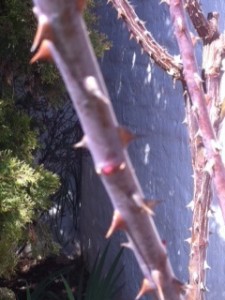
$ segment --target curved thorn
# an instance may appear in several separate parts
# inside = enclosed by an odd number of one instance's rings
[[[52,61],[53,60],[52,57],[51,52],[49,46],[50,41],[46,40],[44,40],[41,44],[41,45],[38,51],[33,57],[30,62],[30,64],[32,64],[39,60],[48,60]]]
[[[121,246],[122,247],[129,249],[133,250],[131,249],[133,249],[131,243],[127,242],[126,243],[122,243]]]
[[[88,148],[87,143],[87,137],[86,136],[82,136],[84,137],[78,142],[74,145],[72,146],[76,149],[81,148]]]
[[[52,38],[52,31],[48,20],[46,16],[42,15],[39,18],[39,22],[35,37],[31,48],[31,52],[37,51],[36,50],[43,41],[44,39],[48,39],[51,40]]]
[[[129,143],[135,139],[135,135],[128,130],[122,127],[118,127],[118,133],[121,141],[124,147],[126,147]]]
[[[135,299],[135,300],[139,300],[140,298],[148,293],[150,293],[154,291],[155,289],[155,287],[152,282],[151,284],[149,280],[145,278],[142,283],[141,289],[140,290],[138,294]]]
[[[108,231],[106,234],[106,238],[107,238],[111,237],[113,233],[114,233],[118,230],[126,228],[125,227],[125,223],[119,211],[117,210],[115,210],[113,216],[112,222]]]

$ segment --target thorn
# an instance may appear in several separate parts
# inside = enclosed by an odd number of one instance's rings
[[[83,12],[86,6],[86,1],[84,0],[77,0],[76,2],[76,6],[77,12],[78,10],[81,14]]]
[[[143,198],[140,194],[134,193],[133,192],[132,197],[131,195],[132,199],[137,205],[142,210],[148,213],[149,215],[154,216],[154,211],[153,211],[157,205],[162,201],[158,200],[152,200],[145,202],[144,202]]]
[[[135,36],[137,43],[140,43],[140,39],[141,40],[139,36]]]
[[[176,74],[176,70],[173,68],[169,68],[171,69],[167,70],[167,73],[172,76],[174,76]]]
[[[117,210],[115,210],[113,216],[111,224],[109,229],[105,236],[107,239],[111,237],[113,233],[114,233],[118,230],[126,228],[125,227],[125,223],[119,211]]]
[[[182,124],[188,125],[186,124],[188,124],[187,119],[187,118],[186,116],[182,122]]]
[[[184,240],[184,241],[188,243],[189,244],[191,244],[191,237]]]
[[[179,55],[174,55],[173,57],[174,61],[178,64],[182,64],[181,56]]]
[[[194,78],[195,82],[199,88],[202,86],[203,79],[202,81],[202,79],[198,73],[194,73]]]
[[[75,149],[82,148],[88,148],[87,143],[87,137],[86,136],[82,136],[84,137],[77,143],[73,146]]]
[[[132,245],[130,244],[132,243],[127,242],[126,243],[122,243],[121,246],[122,247],[129,249],[133,249]]]
[[[98,175],[102,175],[109,176],[114,174],[120,171],[123,171],[126,167],[126,166],[125,162],[122,162],[122,163],[118,165],[114,164],[107,165],[100,168],[98,167],[96,168],[96,172]]]
[[[211,268],[208,264],[206,260],[204,262],[204,267],[203,265],[204,270],[210,270]]]
[[[199,37],[194,35],[191,31],[190,33],[192,44],[194,46],[194,48],[199,40],[200,42],[200,38]]]
[[[214,169],[215,162],[213,158],[212,158],[208,161],[207,162],[204,168],[203,167],[203,171],[207,172],[211,177],[213,173],[213,167]]]
[[[211,145],[214,151],[214,152],[218,153],[219,152],[223,149],[222,148],[221,144],[217,141],[213,139],[211,141]]]
[[[193,104],[191,108],[194,113],[197,113],[198,111],[198,106],[195,104]]]
[[[148,293],[150,293],[154,291],[155,289],[155,287],[152,282],[151,284],[149,280],[145,278],[142,283],[141,289],[140,290],[138,294],[135,299],[136,300],[138,300],[143,296]]]
[[[190,210],[193,211],[194,209],[194,201],[193,200],[189,202],[186,206],[186,208],[192,209]]]
[[[182,18],[180,17],[179,17],[176,19],[177,25],[180,31],[183,31],[184,27]]]
[[[209,218],[213,218],[214,216],[214,210],[213,212],[210,208],[207,213],[207,217]]]
[[[159,4],[160,5],[164,3],[167,3],[165,4],[170,5],[170,0],[161,0]]]
[[[131,32],[130,36],[129,40],[130,38],[130,40],[134,38],[134,36]]]
[[[41,45],[38,51],[33,57],[30,62],[30,64],[32,64],[38,61],[39,60],[51,60],[52,62],[52,57],[51,52],[49,46],[50,41],[45,39],[41,44]]]
[[[199,223],[197,221],[194,225],[194,230],[198,232],[199,232]]]
[[[159,200],[148,200],[148,201],[144,203],[144,207],[145,205],[144,209],[148,211],[147,212],[150,210],[153,214],[154,216],[154,212],[153,210],[163,201]]]
[[[118,19],[122,18],[122,14],[123,16],[122,11],[119,7],[119,9],[117,9],[118,15],[117,14],[117,19]]]
[[[196,273],[198,272],[193,272],[192,277],[193,281],[197,284],[198,284],[199,278],[198,274]]]
[[[118,127],[118,132],[120,139],[121,140],[124,147],[125,147],[132,141],[136,138],[135,135],[128,130],[122,127]]]
[[[147,213],[151,216],[154,216],[155,214],[153,210],[152,209],[151,205],[149,205],[143,202],[143,204],[141,206],[141,210],[145,211]]]
[[[188,94],[186,88],[183,93],[184,98],[187,94]]]
[[[146,21],[141,20],[139,19],[138,23],[144,27],[146,25]]]
[[[216,211],[211,207],[209,207],[209,211],[210,210],[212,214],[215,214]]]
[[[202,281],[200,284],[200,290],[207,292],[209,292],[209,290]]]
[[[159,299],[163,299],[165,300],[165,299],[162,288],[164,280],[163,277],[162,272],[156,269],[153,269],[151,273],[153,281],[155,284],[156,285],[159,297]]]
[[[31,52],[37,51],[36,50],[43,41],[45,39],[52,40],[52,32],[51,27],[47,18],[45,15],[41,14],[38,19],[38,26],[33,43],[31,48]]]
[[[186,290],[190,290],[188,291],[193,290],[194,287],[192,287],[194,286],[190,284],[186,284],[185,288],[186,286]]]
[[[194,139],[199,138],[197,137],[202,137],[202,134],[200,129],[198,129],[198,130],[195,134]]]

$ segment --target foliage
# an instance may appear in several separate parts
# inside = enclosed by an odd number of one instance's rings
[[[105,34],[100,32],[96,29],[96,25],[98,25],[99,19],[95,13],[93,11],[97,4],[94,0],[88,0],[87,9],[85,10],[84,17],[85,20],[88,28],[90,40],[91,40],[95,53],[97,57],[101,57],[104,53],[105,51],[110,49],[112,45]]]
[[[37,148],[37,134],[31,130],[31,119],[14,104],[18,102],[17,91],[15,87],[16,80],[20,77],[26,74],[26,88],[31,92],[30,96],[36,96],[35,90],[41,90],[46,95],[52,98],[56,101],[56,97],[61,97],[63,89],[59,75],[54,65],[38,63],[33,66],[29,65],[30,49],[36,28],[36,21],[32,12],[32,0],[2,0],[0,3],[0,26],[1,36],[0,59],[0,131],[1,138],[0,143],[0,245],[0,276],[9,276],[15,267],[18,258],[16,254],[18,247],[22,242],[26,243],[27,239],[27,230],[26,225],[39,216],[40,212],[48,208],[49,204],[48,200],[50,195],[57,189],[58,183],[57,177],[47,171],[41,166],[36,166],[33,162],[33,156],[34,152]],[[111,46],[105,35],[98,32],[94,27],[98,23],[98,19],[93,12],[95,5],[94,0],[89,0],[86,15],[90,35],[93,40],[97,55],[100,55]],[[36,242],[35,253],[43,253],[43,245],[31,239],[33,250]],[[45,229],[44,239],[49,241],[50,237]],[[36,228],[36,235],[38,241],[38,231],[43,232],[40,226]]]
[[[0,299],[3,300],[16,300],[16,296],[15,295],[11,290],[7,288],[2,288],[1,286],[0,291]]]
[[[59,86],[59,82],[61,82],[58,72],[54,65],[38,63],[31,67],[28,63],[30,55],[30,49],[36,28],[36,21],[32,12],[32,0],[26,0],[22,1],[18,0],[2,0],[0,4],[0,27],[1,37],[0,60],[1,61],[0,68],[3,70],[4,78],[8,84],[12,82],[15,75],[19,73],[25,73],[31,76],[37,76],[41,79],[41,83],[51,87],[52,86]],[[109,49],[111,45],[104,34],[99,32],[95,27],[98,23],[98,19],[93,10],[96,5],[93,0],[88,0],[87,10],[86,8],[85,16],[90,36],[97,56],[102,56],[105,50]]]
[[[123,271],[123,267],[118,271],[116,271],[118,264],[120,258],[123,252],[123,248],[120,250],[114,259],[109,269],[105,275],[104,270],[106,258],[110,244],[108,243],[101,257],[97,255],[90,277],[87,284],[87,288],[85,298],[85,300],[95,300],[102,299],[109,300],[113,299],[118,292],[121,287],[117,287],[117,282],[120,276]],[[81,300],[80,298],[76,300]]]
[[[53,299],[60,300],[61,298],[54,293],[48,289],[53,282],[57,280],[61,280],[65,288],[66,294],[68,300],[97,300],[101,299],[108,300],[113,300],[117,294],[121,287],[117,287],[117,282],[123,271],[123,268],[117,271],[119,260],[123,252],[123,249],[120,250],[114,259],[108,271],[104,271],[106,258],[110,244],[108,243],[103,252],[101,256],[98,252],[98,254],[86,285],[85,291],[82,292],[84,281],[84,272],[81,273],[79,285],[78,289],[76,291],[75,296],[69,283],[63,275],[67,274],[72,271],[68,267],[60,270],[52,274],[43,280],[35,289],[32,294],[28,286],[27,289],[27,300],[32,300]]]
[[[0,276],[8,276],[13,270],[16,264],[18,258],[16,254],[19,245],[22,241],[27,240],[26,229],[26,225],[34,219],[38,217],[40,211],[49,207],[49,195],[53,193],[58,186],[58,178],[50,172],[45,170],[42,166],[35,166],[32,162],[32,152],[37,145],[35,133],[30,130],[30,120],[28,116],[16,110],[11,101],[0,101],[0,132],[1,136],[0,147]]]
[[[12,100],[0,100],[0,134],[1,138],[0,143],[0,150],[10,150],[12,153],[12,155],[16,155],[19,159],[24,160],[31,162],[32,158],[32,151],[37,147],[37,143],[36,136],[35,132],[30,130],[30,119],[27,115],[20,111],[16,110]]]

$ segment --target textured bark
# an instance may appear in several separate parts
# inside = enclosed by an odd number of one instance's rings
[[[182,79],[182,67],[180,63],[176,61],[176,59],[167,52],[167,50],[157,43],[150,32],[147,29],[144,22],[138,17],[130,3],[126,0],[109,0],[118,13],[118,18],[120,18],[125,22],[130,33],[130,37],[135,39],[140,46],[142,50],[152,58],[154,62],[164,70],[170,75],[177,79]]]
[[[193,111],[197,118],[199,129],[199,133],[202,137],[204,146],[206,151],[207,167],[207,171],[212,172],[212,176],[218,196],[224,219],[225,219],[225,170],[221,158],[219,145],[212,126],[210,120],[206,104],[206,98],[203,91],[202,82],[201,78],[199,74],[189,31],[187,25],[182,1],[178,0],[171,0],[170,5],[171,16],[175,27],[175,32],[180,50],[183,63],[183,72],[187,87],[193,103]]]
[[[203,41],[205,43],[206,43],[211,40],[211,37],[210,26],[202,11],[200,4],[198,0],[185,0],[185,7],[188,13],[197,32],[199,36]]]
[[[160,239],[153,220],[151,208],[144,202],[144,197],[125,148],[127,141],[132,137],[129,133],[119,128],[118,124],[111,105],[106,88],[90,44],[87,31],[82,18],[82,1],[77,2],[73,0],[64,1],[58,0],[34,0],[35,6],[34,10],[39,22],[39,29],[32,50],[39,48],[32,61],[33,63],[38,59],[51,58],[55,61],[64,80],[82,125],[85,135],[81,144],[85,145],[91,152],[96,171],[100,176],[105,187],[111,199],[114,209],[114,215],[112,224],[107,234],[109,237],[117,228],[125,231],[129,242],[128,246],[133,250],[145,278],[143,292],[138,295],[137,300],[145,293],[154,290],[160,299],[175,300],[182,299],[181,292],[182,286],[175,277],[167,256],[166,250]]]
[[[193,199],[187,207],[193,211],[193,215],[191,231],[190,245],[189,278],[189,283],[192,288],[188,290],[187,299],[190,300],[201,300],[205,299],[206,282],[206,273],[208,266],[206,258],[208,242],[208,214],[210,209],[211,195],[211,178],[209,174],[204,171],[205,165],[205,159],[203,142],[201,137],[197,134],[199,130],[196,117],[193,115],[192,108],[192,104],[188,96],[186,96],[186,112],[189,131],[190,143],[191,147],[194,184],[194,188]]]
[[[189,92],[191,96],[192,104],[187,107],[187,111],[190,139],[191,139],[192,161],[194,173],[194,191],[193,200],[189,206],[193,211],[193,219],[191,231],[190,247],[189,278],[191,288],[188,293],[187,300],[204,300],[207,289],[205,279],[206,275],[206,271],[209,267],[207,263],[208,229],[208,218],[211,211],[210,205],[212,196],[211,189],[212,177],[220,199],[220,203],[224,216],[224,210],[225,200],[223,196],[225,183],[224,178],[224,170],[219,151],[213,146],[212,141],[217,141],[217,136],[220,119],[220,101],[219,96],[220,74],[221,62],[223,50],[223,37],[219,38],[217,23],[218,19],[218,13],[209,13],[207,22],[198,4],[196,1],[186,1],[186,7],[194,26],[198,33],[204,44],[203,51],[203,72],[205,81],[204,86],[206,96],[203,92],[203,89],[196,65],[192,43],[186,24],[182,1],[171,1],[171,12],[172,16],[175,21],[175,30],[182,57],[184,70],[184,76]]]

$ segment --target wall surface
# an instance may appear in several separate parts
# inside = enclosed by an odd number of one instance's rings
[[[185,283],[188,279],[188,266],[189,245],[183,241],[191,235],[188,229],[191,225],[191,214],[186,208],[192,197],[193,186],[190,154],[188,144],[188,135],[186,127],[182,123],[184,116],[184,105],[182,97],[182,90],[179,83],[173,84],[171,78],[151,62],[146,55],[141,55],[139,47],[133,40],[130,41],[127,29],[122,22],[117,20],[117,14],[111,6],[104,4],[97,9],[101,16],[101,30],[105,32],[113,44],[112,49],[106,53],[100,63],[119,122],[132,131],[143,136],[130,145],[129,152],[136,172],[147,199],[159,199],[164,200],[156,210],[155,221],[161,237],[166,243],[170,259],[177,277]],[[82,161],[82,195],[81,218],[81,231],[83,246],[88,255],[91,264],[98,250],[103,247],[105,241],[104,236],[111,220],[112,210],[109,199],[93,169],[92,161],[89,155],[85,154]],[[140,0],[132,2],[140,18],[144,20],[157,41],[169,49],[171,54],[178,54],[169,16],[168,7],[164,4],[160,6],[158,0]],[[208,274],[207,286],[211,290],[207,295],[207,300],[225,299],[225,245],[222,233],[222,228],[214,218],[211,223],[211,230],[215,233],[211,235],[209,249],[209,263],[212,269]],[[139,287],[142,277],[133,255],[126,249],[123,257],[125,268],[125,272],[123,278],[125,285],[119,300],[130,300],[134,299]],[[204,1],[204,7],[206,11],[214,10],[225,11],[223,1],[210,1]],[[111,250],[113,256],[119,248],[119,243],[125,239],[122,233],[116,233]],[[149,296],[142,299],[150,299]]]

